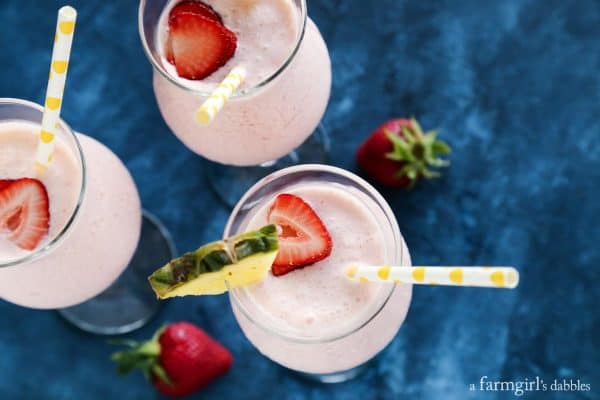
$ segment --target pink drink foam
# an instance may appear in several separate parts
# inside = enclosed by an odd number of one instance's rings
[[[333,250],[331,256],[315,264],[279,277],[269,276],[264,282],[247,288],[247,293],[251,299],[256,315],[251,316],[270,328],[293,336],[332,337],[345,333],[361,325],[377,312],[390,291],[390,285],[358,284],[343,278],[344,271],[349,263],[382,264],[388,259],[386,241],[390,240],[380,227],[382,222],[365,203],[368,199],[359,197],[357,193],[334,185],[304,184],[284,190],[300,196],[311,205],[327,226],[333,241]],[[268,333],[248,320],[234,304],[233,308],[239,323],[249,339],[263,354],[289,368],[312,373],[331,373],[352,368],[368,360],[389,343],[404,319],[410,303],[411,286],[400,286],[395,289],[388,302],[377,316],[363,328],[342,339],[321,343],[296,343]],[[272,202],[268,201],[252,216],[244,230],[266,225],[266,215]],[[410,264],[409,252],[404,247],[405,266]]]
[[[76,221],[65,238],[52,250],[31,262],[10,267],[0,268],[0,297],[15,304],[35,308],[49,309],[65,307],[78,304],[104,291],[122,272],[131,258],[138,242],[141,225],[141,205],[135,185],[123,163],[106,147],[92,138],[78,134],[78,138],[83,151],[86,164],[86,187],[83,202]],[[58,227],[66,222],[76,203],[81,176],[71,151],[57,139],[57,146],[53,163],[48,171],[42,178],[48,191],[51,211],[51,230],[47,241],[56,234]],[[28,171],[29,165],[34,159],[39,125],[19,122],[19,139],[14,139],[15,125],[0,122],[0,165],[0,178],[16,176]],[[5,261],[4,257],[13,257],[13,249],[7,254],[4,246],[0,254],[0,260]],[[4,163],[5,154],[20,154],[9,163]]]

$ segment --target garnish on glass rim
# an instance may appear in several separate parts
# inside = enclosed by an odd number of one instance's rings
[[[279,251],[272,267],[273,275],[280,276],[295,270],[315,263],[329,256],[333,246],[331,237],[325,225],[311,206],[300,197],[289,193],[282,193],[276,197],[268,213],[268,222],[277,225],[281,231],[279,235]]]
[[[237,47],[237,36],[224,25],[221,18],[211,7],[200,2],[192,2],[186,1],[176,6],[171,10],[168,20],[168,32],[165,44],[165,55],[168,61],[175,65],[178,76],[191,80],[201,80],[211,75],[229,61],[233,56]]]
[[[219,24],[223,25],[220,15],[214,11],[211,7],[199,1],[187,0],[179,3],[172,8],[169,14],[169,20],[178,14],[189,13],[197,14],[212,20]],[[167,35],[165,46],[165,55],[167,59],[171,64],[175,65],[175,60],[174,60],[172,39],[171,35]]]
[[[329,256],[332,250],[332,240],[324,224],[312,208],[301,198],[293,194],[282,193],[275,198],[268,212],[267,219],[270,224],[259,229],[242,233],[223,240],[212,242],[174,259],[151,274],[148,279],[158,298],[163,299],[179,296],[221,294],[232,288],[250,285],[262,281],[270,271],[276,277],[315,263]]]
[[[50,220],[49,203],[47,191],[42,182],[36,179],[28,178],[22,178],[14,180],[0,180],[0,235],[24,250],[33,251],[48,233]]]
[[[156,295],[161,299],[179,296],[194,295],[212,295],[224,293],[230,288],[249,285],[263,280],[268,273],[277,255],[278,247],[277,229],[275,225],[268,225],[257,230],[242,233],[224,240],[212,242],[172,260],[166,265],[152,273],[148,279]]]

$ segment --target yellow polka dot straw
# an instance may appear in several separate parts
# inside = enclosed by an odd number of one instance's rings
[[[195,116],[196,122],[200,125],[207,125],[212,122],[230,97],[241,84],[246,76],[246,69],[241,65],[232,69],[232,70],[197,110]]]
[[[387,266],[367,266],[351,265],[346,270],[345,276],[352,280],[360,282],[386,282],[431,285],[440,285],[503,288],[515,288],[519,281],[519,273],[514,267],[449,266],[417,266],[409,267]]]
[[[60,115],[68,65],[71,50],[77,12],[73,7],[65,6],[59,9],[51,61],[49,78],[44,105],[44,110],[35,163],[38,172],[42,172],[46,170],[51,162],[55,143],[54,141]]]

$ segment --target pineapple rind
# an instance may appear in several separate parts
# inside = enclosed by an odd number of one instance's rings
[[[194,295],[212,295],[224,293],[230,288],[238,287],[257,283],[265,278],[277,254],[278,249],[277,232],[275,225],[268,225],[260,229],[240,234],[222,241],[213,242],[203,246],[193,252],[187,253],[173,260],[157,270],[149,277],[149,281],[157,296],[162,299],[179,296]]]

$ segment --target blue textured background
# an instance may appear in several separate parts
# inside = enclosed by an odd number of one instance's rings
[[[420,185],[415,191],[382,190],[396,214],[414,260],[422,264],[513,264],[521,267],[522,285],[515,291],[418,287],[405,325],[367,374],[352,382],[331,387],[304,382],[260,356],[244,338],[230,312],[226,296],[171,301],[151,324],[130,336],[144,338],[165,321],[184,319],[196,322],[231,348],[236,360],[232,372],[200,393],[197,398],[391,399],[410,398],[424,399],[509,398],[513,395],[471,392],[467,388],[484,374],[493,379],[576,378],[592,384],[593,393],[547,393],[543,398],[598,398],[600,333],[598,310],[600,250],[600,3],[596,1],[411,1],[309,0],[309,13],[321,29],[331,52],[334,76],[333,93],[324,121],[333,136],[332,164],[356,171],[352,155],[363,136],[387,117],[415,114],[426,128],[439,127],[453,147],[452,166],[443,179]],[[122,158],[135,178],[145,207],[162,219],[183,251],[220,235],[228,212],[208,189],[201,172],[203,161],[181,145],[169,131],[159,115],[151,87],[151,68],[143,54],[137,32],[137,1],[72,1],[80,12],[62,116],[75,128],[103,141]],[[65,324],[56,313],[24,309],[0,301],[0,399],[145,399],[158,397],[139,374],[118,378],[107,356],[113,349],[102,337],[89,336]],[[43,101],[56,11],[63,1],[1,0],[0,96]]]

